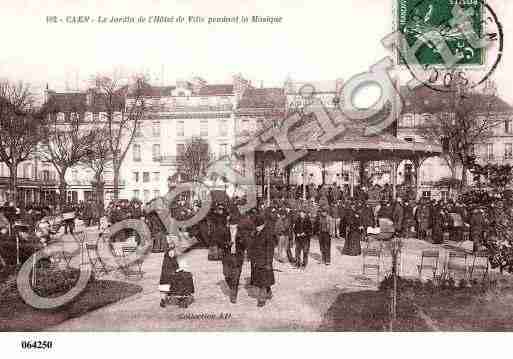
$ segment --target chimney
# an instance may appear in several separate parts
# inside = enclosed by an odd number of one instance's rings
[[[47,103],[49,99],[49,86],[47,82],[46,85],[46,86],[43,92],[43,103]]]
[[[336,81],[335,90],[337,94],[341,94],[340,93],[344,85],[344,80],[341,78],[337,78]]]
[[[290,75],[287,75],[286,79],[285,79],[283,87],[284,89],[285,94],[290,94],[294,92],[294,84],[292,79]]]
[[[233,76],[233,80],[234,92],[237,99],[240,99],[245,91],[246,90],[251,87],[251,83],[247,80],[243,78],[241,74],[238,74]]]
[[[206,81],[200,77],[193,77],[192,81],[192,89],[193,93],[199,93],[201,89],[207,85],[207,81]]]

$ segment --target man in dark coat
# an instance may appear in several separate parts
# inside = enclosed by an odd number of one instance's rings
[[[352,203],[347,218],[348,231],[348,235],[345,241],[342,253],[348,255],[353,256],[357,256],[361,254],[361,246],[360,242],[363,228],[362,224],[361,217],[354,203]]]
[[[407,201],[406,200],[403,210],[402,234],[402,235],[406,237],[411,237],[413,234],[412,230],[411,230],[415,223],[414,218],[414,211],[411,202]]]
[[[315,228],[318,235],[319,241],[319,245],[321,253],[321,263],[326,265],[330,265],[331,259],[331,238],[329,230],[328,211],[324,206],[320,211],[320,213],[317,218]]]
[[[486,224],[485,216],[484,215],[484,211],[478,208],[474,209],[470,218],[470,236],[473,243],[473,252],[477,252],[482,244],[484,239],[484,232]]]
[[[429,236],[428,234],[431,228],[431,223],[432,209],[430,204],[424,200],[423,200],[421,204],[418,206],[415,214],[417,223],[417,230],[419,239],[424,240]]]
[[[265,305],[267,299],[271,299],[272,295],[271,286],[275,284],[273,265],[274,251],[277,244],[277,238],[274,232],[273,223],[269,220],[258,214],[255,221],[256,229],[256,234],[250,244],[248,249],[248,253],[251,261],[252,273],[252,284],[259,289],[258,300],[257,306],[261,307]]]
[[[306,268],[308,261],[308,257],[310,245],[310,239],[313,231],[311,220],[307,217],[304,209],[300,209],[299,218],[295,222],[293,226],[293,231],[296,241],[296,268]],[[301,254],[303,255],[303,259],[301,261]]]
[[[338,205],[339,219],[340,217],[339,226],[339,237],[346,239],[347,233],[347,221],[348,209],[344,201],[340,201]]]
[[[217,260],[221,259],[219,255],[222,247],[226,245],[226,243],[230,241],[230,234],[227,225],[227,214],[224,209],[225,206],[219,205],[216,210],[212,217],[212,241],[211,245],[209,249],[209,254],[211,260]],[[216,253],[210,253],[211,252],[218,252]]]
[[[403,221],[403,215],[404,213],[402,204],[400,199],[398,198],[394,203],[392,210],[392,219],[394,226],[395,231],[396,233],[400,233],[402,229]]]
[[[444,212],[441,204],[437,204],[433,209],[432,214],[432,237],[433,243],[437,244],[441,244],[443,241],[443,231],[445,219]]]
[[[246,250],[255,234],[256,229],[252,211],[239,215],[237,222],[237,229],[235,239],[235,250],[233,250],[232,243],[224,247],[225,253],[223,257],[223,272],[230,291],[230,300],[232,303],[236,303],[240,278]]]

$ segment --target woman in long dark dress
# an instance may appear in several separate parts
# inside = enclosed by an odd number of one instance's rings
[[[361,254],[361,244],[360,244],[362,225],[362,220],[359,213],[358,213],[354,204],[352,204],[350,210],[347,214],[346,217],[347,224],[349,228],[348,232],[349,232],[347,240],[345,242],[344,247],[342,253],[348,255],[353,256],[357,256]]]

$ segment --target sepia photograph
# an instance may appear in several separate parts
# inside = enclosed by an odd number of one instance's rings
[[[0,342],[10,334],[32,333],[19,336],[12,344],[18,352],[53,352],[65,332],[97,333],[95,340],[109,340],[109,332],[132,334],[154,332],[243,332],[332,333],[435,332],[510,332],[513,328],[513,85],[512,43],[513,3],[507,0],[393,0],[327,1],[181,0],[125,1],[3,0],[0,5],[0,26],[3,31],[0,64]]]

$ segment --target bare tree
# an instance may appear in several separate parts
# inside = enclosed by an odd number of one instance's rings
[[[34,99],[27,84],[19,83],[15,84],[5,80],[0,82],[0,160],[6,164],[10,171],[9,186],[12,201],[17,202],[17,171],[19,164],[31,158],[36,152],[38,143],[41,138],[41,127],[43,122],[41,114],[34,108]]]
[[[79,100],[74,100],[73,96],[64,97],[64,101],[58,102],[51,98],[45,107],[48,114],[44,134],[46,139],[42,144],[40,152],[42,159],[52,163],[59,176],[59,184],[60,200],[61,204],[65,203],[67,184],[65,178],[67,170],[83,162],[93,151],[99,131],[96,123],[88,122],[85,119],[85,104]]]
[[[103,126],[98,129],[92,150],[87,154],[84,160],[84,165],[93,170],[94,174],[94,181],[96,185],[96,201],[98,206],[103,206],[103,198],[104,184],[102,180],[104,171],[112,166],[112,156],[110,150],[110,145],[107,129]]]
[[[423,125],[419,127],[419,134],[429,141],[441,144],[444,148],[442,157],[449,167],[453,179],[457,179],[457,168],[462,167],[461,185],[466,187],[467,181],[468,160],[472,153],[472,149],[475,144],[481,143],[492,136],[494,127],[498,126],[501,120],[495,116],[497,106],[501,100],[493,93],[487,93],[455,85],[452,92],[444,93],[442,100],[428,102],[425,108],[425,112],[432,113],[432,117],[426,120]]]
[[[178,170],[180,173],[184,174],[187,180],[196,180],[204,178],[207,174],[208,167],[212,163],[214,156],[210,149],[209,143],[205,140],[201,138],[193,137],[186,141],[183,152],[178,154],[177,158]]]
[[[126,84],[118,73],[110,77],[97,75],[95,81],[96,86],[94,90],[106,114],[106,128],[108,135],[108,141],[112,158],[114,195],[114,199],[119,198],[120,169],[128,151],[134,139],[137,130],[145,116],[147,109],[145,103],[145,96],[148,85],[143,76],[136,76]]]

